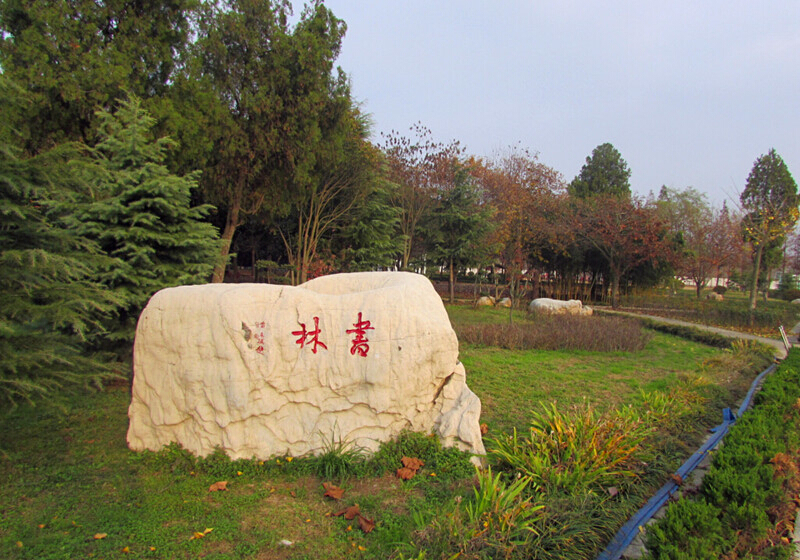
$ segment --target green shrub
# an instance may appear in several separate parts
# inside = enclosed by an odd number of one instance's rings
[[[680,500],[669,505],[664,518],[648,529],[646,539],[649,555],[660,560],[717,560],[729,549],[728,540],[719,517],[719,509],[703,501]]]
[[[697,328],[680,325],[668,324],[653,320],[643,319],[643,324],[648,328],[660,332],[673,335],[696,342],[719,348],[730,348],[733,339],[711,332]]]
[[[779,291],[778,295],[782,300],[790,302],[796,299],[800,298],[800,289],[792,288],[794,289],[788,289]]]
[[[766,378],[755,400],[756,406],[733,425],[723,447],[716,453],[711,467],[702,482],[699,502],[683,499],[670,506],[665,517],[648,529],[647,542],[652,556],[660,559],[717,558],[723,555],[730,558],[789,558],[789,547],[774,544],[775,520],[770,517],[780,511],[794,511],[787,503],[796,498],[796,491],[787,496],[783,485],[784,479],[792,473],[786,470],[776,477],[775,458],[798,448],[800,415],[797,404],[800,396],[800,352],[792,350],[776,372]],[[722,542],[729,542],[726,548],[720,548]]]

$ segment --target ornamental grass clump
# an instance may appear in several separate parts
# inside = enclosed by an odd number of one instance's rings
[[[534,505],[528,493],[528,488],[531,481],[528,477],[519,478],[508,484],[502,480],[502,473],[493,476],[490,468],[477,473],[478,486],[474,489],[474,497],[464,507],[470,531],[470,541],[482,540],[490,548],[502,553],[506,557],[514,548],[524,546],[532,536],[536,536],[535,523],[542,515],[543,505]]]
[[[640,389],[638,396],[634,402],[634,406],[644,421],[661,433],[676,434],[696,429],[697,424],[703,413],[708,399],[703,393],[710,390],[711,384],[701,377],[683,379],[668,391],[653,390],[647,391]]]
[[[518,472],[531,478],[533,484],[547,491],[560,491],[571,493],[590,491],[605,487],[616,486],[637,477],[644,465],[642,461],[643,442],[655,429],[629,408],[598,413],[591,404],[585,403],[563,412],[552,404],[533,414],[528,437],[520,437],[515,430],[496,439],[490,447],[490,454],[501,466]]]
[[[577,316],[566,315],[548,316],[540,315],[530,315],[534,319],[520,324],[479,324],[457,325],[456,329],[459,340],[477,345],[497,347],[514,350],[536,349],[547,350],[578,350],[612,352],[610,351],[638,351],[643,350],[653,335],[644,330],[638,321],[619,317]]]

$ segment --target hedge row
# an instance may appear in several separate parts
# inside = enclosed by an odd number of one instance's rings
[[[790,543],[800,481],[797,462],[800,457],[800,350],[792,350],[776,372],[767,377],[760,392],[755,397],[755,406],[735,422],[717,453],[696,497],[685,497],[670,505],[664,518],[648,528],[646,541],[651,558],[662,560],[745,559],[790,559],[794,548]]]

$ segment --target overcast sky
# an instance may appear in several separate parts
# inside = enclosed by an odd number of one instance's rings
[[[665,185],[679,190],[692,185],[717,205],[738,198],[755,159],[774,147],[800,181],[800,1],[796,0],[605,1],[535,0],[325,0],[326,5],[349,26],[338,63],[352,79],[353,93],[373,119],[375,139],[393,129],[410,136],[409,127],[420,120],[439,141],[459,140],[470,154],[490,157],[515,144],[539,153],[540,160],[572,181],[595,146],[609,141],[620,151],[632,171],[631,184],[634,192],[644,195]]]

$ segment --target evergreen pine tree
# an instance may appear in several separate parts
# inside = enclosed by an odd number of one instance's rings
[[[161,288],[206,282],[219,258],[218,232],[211,224],[203,220],[212,208],[208,205],[191,207],[191,192],[197,185],[197,174],[178,176],[171,173],[163,163],[168,148],[175,144],[167,138],[151,139],[149,135],[155,121],[142,108],[139,98],[133,97],[123,103],[114,115],[102,111],[98,113],[101,123],[101,140],[97,147],[100,159],[92,172],[94,201],[78,216],[83,234],[97,242],[104,253],[117,259],[117,263],[101,271],[100,281],[118,294],[123,301],[118,317],[109,327],[108,340],[114,343],[132,343],[138,316],[151,296]]]
[[[5,80],[0,80],[2,102],[0,136],[0,407],[6,408],[22,401],[34,402],[43,398],[57,398],[62,389],[99,382],[111,372],[84,353],[86,339],[101,329],[100,322],[103,316],[113,313],[116,301],[102,286],[94,281],[95,266],[105,260],[93,243],[80,237],[66,220],[74,211],[74,177],[69,162],[81,157],[72,146],[65,145],[28,160],[20,156],[20,140],[8,126],[7,115],[19,109],[19,93]]]
[[[348,247],[345,257],[347,269],[353,271],[365,271],[394,266],[397,257],[402,251],[402,238],[399,234],[400,209],[391,204],[392,191],[397,187],[379,178],[376,182],[373,191],[366,196],[361,206],[354,211],[352,219],[342,230],[339,241]]]

